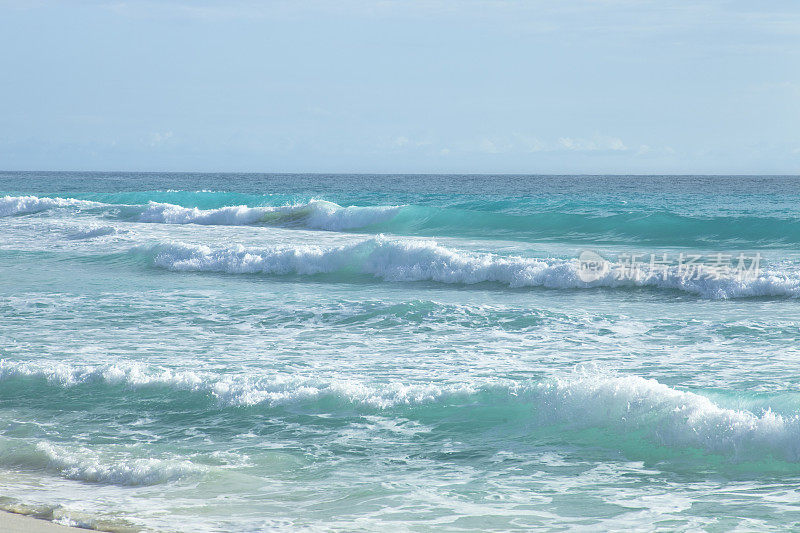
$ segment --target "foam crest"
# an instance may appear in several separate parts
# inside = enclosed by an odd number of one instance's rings
[[[54,385],[66,388],[89,382],[130,387],[162,386],[171,391],[201,393],[229,407],[300,405],[313,412],[326,412],[338,405],[392,411],[429,406],[436,408],[430,411],[470,409],[479,418],[482,409],[507,409],[510,417],[523,417],[539,426],[565,425],[568,429],[600,428],[626,438],[645,438],[657,444],[680,448],[692,448],[720,454],[735,460],[761,460],[767,455],[790,462],[800,462],[800,418],[796,412],[781,414],[770,409],[768,400],[762,400],[760,411],[726,408],[703,394],[675,389],[652,379],[590,370],[581,370],[537,381],[521,381],[485,378],[464,382],[377,383],[348,378],[318,378],[288,374],[257,376],[186,372],[138,365],[73,366],[64,364],[48,367],[25,363],[1,361],[0,380],[22,376],[44,378]],[[192,471],[190,464],[139,460],[106,463],[82,451],[72,452],[43,446],[39,451],[44,452],[57,470],[67,477],[98,482],[142,484],[174,479]],[[415,411],[405,411],[404,416],[414,416]]]
[[[244,206],[230,206],[214,209],[204,210],[196,208],[187,208],[176,205],[151,201],[137,219],[142,222],[172,224],[184,224],[225,225],[246,225],[258,223],[265,214],[264,208],[256,208]]]
[[[319,200],[313,200],[308,203],[276,207],[272,206],[250,207],[244,205],[223,207],[215,209],[188,208],[166,203],[149,202],[147,208],[139,215],[139,221],[152,223],[222,225],[248,225],[259,224],[293,226],[334,231],[362,228],[387,220],[395,215],[400,208],[396,206],[355,206],[343,207],[331,202]]]
[[[437,385],[433,384],[407,385],[396,383],[379,386],[368,384],[361,381],[346,379],[326,380],[286,374],[279,374],[268,376],[221,376],[210,373],[176,370],[129,363],[94,366],[59,363],[45,366],[33,363],[2,360],[0,364],[0,380],[4,380],[22,377],[44,379],[49,383],[61,387],[73,387],[82,384],[96,383],[134,388],[158,386],[177,391],[197,392],[208,395],[226,406],[249,406],[263,404],[274,406],[302,401],[325,399],[382,408],[386,408],[401,404],[415,404],[433,400],[446,393],[471,392],[475,389],[466,385]]]
[[[152,246],[144,249],[153,255],[154,265],[176,271],[205,271],[244,274],[258,273],[275,274],[294,274],[309,275],[332,272],[343,268],[349,260],[349,253],[356,250],[351,246],[327,248],[312,245],[292,246],[275,246],[261,250],[252,250],[239,245],[227,248],[213,248],[203,245],[191,245],[179,243],[171,243]]]
[[[800,461],[800,419],[797,414],[788,417],[778,414],[767,408],[759,415],[750,411],[729,409],[719,406],[707,397],[695,393],[677,390],[654,380],[633,376],[618,376],[599,373],[581,373],[576,376],[555,379],[539,384],[532,391],[540,412],[549,419],[583,426],[604,427],[626,432],[644,430],[649,437],[665,445],[697,448],[732,456],[737,459],[762,459],[767,453],[792,462]]]
[[[191,390],[199,388],[203,382],[202,376],[192,372],[180,372],[165,368],[153,368],[138,364],[112,364],[96,366],[86,365],[76,365],[64,363],[55,363],[44,365],[31,362],[20,362],[4,360],[0,360],[0,380],[5,379],[23,377],[40,378],[63,387],[69,387],[84,383],[101,382],[113,385],[122,384],[131,386],[164,385]]]
[[[307,204],[310,211],[307,220],[308,227],[313,229],[342,230],[363,228],[386,221],[394,217],[400,210],[401,206],[353,206],[343,207],[331,202],[319,200],[313,200]]]
[[[693,279],[682,275],[674,268],[664,273],[651,273],[638,279],[619,279],[611,270],[593,281],[584,281],[580,275],[580,265],[577,260],[530,258],[471,252],[447,248],[429,240],[393,240],[380,236],[357,243],[335,247],[324,247],[307,245],[277,246],[256,249],[237,246],[222,248],[176,243],[159,244],[145,249],[151,255],[156,266],[176,271],[203,271],[241,274],[308,275],[347,271],[391,281],[430,281],[453,284],[497,283],[511,288],[542,287],[555,289],[612,288],[629,288],[644,287],[682,291],[706,298],[717,299],[764,296],[796,298],[800,296],[800,274],[795,271],[765,271],[751,279],[728,277]]]
[[[88,226],[90,227],[77,228],[67,234],[67,238],[74,240],[82,240],[95,238],[120,233],[120,230],[112,226]]]
[[[73,199],[40,197],[32,196],[5,196],[0,199],[0,217],[34,213],[56,208],[71,207],[93,207],[98,205],[97,203],[88,201]]]
[[[54,471],[64,478],[88,482],[121,485],[154,485],[176,480],[200,472],[200,468],[189,461],[166,460],[153,458],[113,457],[103,456],[86,447],[71,449],[45,442],[38,442],[35,450],[47,459],[47,469]]]

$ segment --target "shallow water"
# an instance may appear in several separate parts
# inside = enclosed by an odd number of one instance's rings
[[[312,176],[31,173],[1,173],[0,178],[0,353],[0,505],[90,527],[198,531],[257,531],[267,529],[468,530],[582,527],[589,529],[786,528],[800,524],[800,375],[797,371],[800,332],[799,179],[783,177]],[[625,278],[609,271],[586,282],[577,257],[588,249],[618,265],[632,255],[666,254],[672,262],[664,272]],[[760,257],[759,270],[742,278],[734,271],[691,279],[673,263],[680,255]]]

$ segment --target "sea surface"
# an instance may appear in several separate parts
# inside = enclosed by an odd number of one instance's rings
[[[201,532],[296,530],[398,531],[579,530],[800,529],[800,178],[760,176],[429,176],[69,173],[3,173],[0,183],[0,507],[97,529]],[[587,271],[586,256],[603,258]]]

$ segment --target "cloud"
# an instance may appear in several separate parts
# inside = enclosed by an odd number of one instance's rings
[[[451,139],[445,142],[438,142],[430,139],[418,140],[406,135],[400,135],[378,143],[378,150],[387,149],[394,151],[409,151],[424,148],[431,153],[442,155],[459,154],[519,154],[572,152],[601,153],[615,153],[632,152],[620,137],[598,135],[591,137],[563,137],[547,140],[528,135],[496,136],[488,136],[470,139]],[[637,155],[649,153],[662,154],[674,152],[671,148],[653,148],[646,144],[641,144],[633,154]]]
[[[530,135],[488,136],[470,139],[451,139],[446,142],[439,142],[429,139],[415,139],[406,135],[400,135],[378,143],[378,149],[389,149],[393,151],[406,151],[425,148],[441,155],[447,155],[455,153],[464,154],[521,154],[571,152],[618,153],[631,151],[620,137],[598,135],[591,137],[562,137],[551,140],[545,140]],[[635,154],[652,152],[663,153],[665,148],[656,150],[643,143]]]
[[[492,140],[487,138],[480,141],[478,145],[478,149],[480,152],[494,154],[498,153],[502,150],[498,146],[496,142]]]
[[[628,149],[621,139],[617,137],[596,136],[591,139],[587,139],[567,137],[561,137],[558,141],[558,145],[565,150],[576,151],[626,151]]]
[[[168,131],[166,132],[154,132],[150,134],[149,144],[152,148],[161,145],[173,138],[173,131]]]
[[[412,143],[411,142],[407,137],[403,136],[399,136],[394,139],[392,143],[395,147],[400,148],[402,148],[410,145]]]
[[[519,140],[524,152],[532,153],[539,152],[548,151],[548,145],[539,139],[535,137],[528,137],[522,136]]]
[[[372,145],[379,153],[388,150],[394,152],[400,152],[432,147],[434,144],[431,140],[424,138],[415,138],[409,135],[398,135],[393,137],[380,139]]]

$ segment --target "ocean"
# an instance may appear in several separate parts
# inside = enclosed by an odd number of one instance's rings
[[[800,178],[775,176],[432,176],[2,172],[0,181],[0,508],[97,529],[205,532],[295,530],[393,531],[786,529],[800,525]]]

